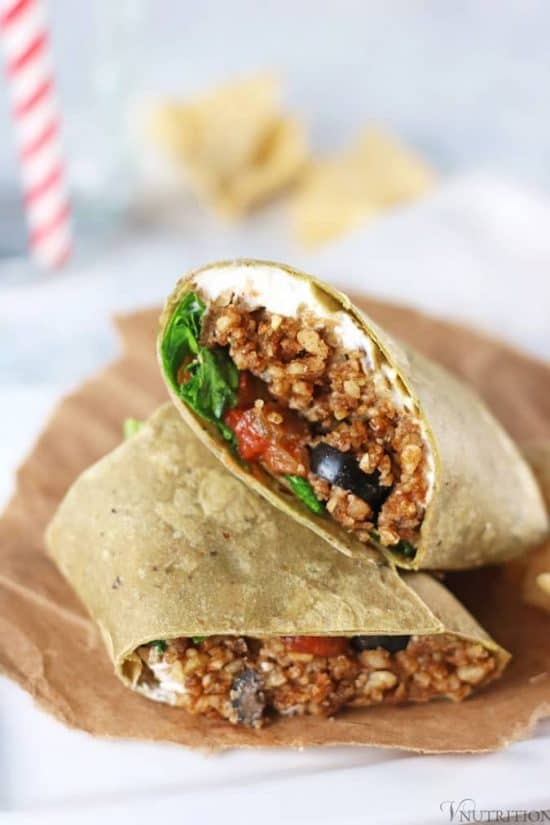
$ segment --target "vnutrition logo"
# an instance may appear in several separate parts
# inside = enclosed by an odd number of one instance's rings
[[[550,823],[550,810],[531,811],[524,809],[487,809],[477,808],[476,801],[470,798],[465,798],[459,801],[447,800],[440,802],[440,811],[448,815],[448,821],[452,823]]]

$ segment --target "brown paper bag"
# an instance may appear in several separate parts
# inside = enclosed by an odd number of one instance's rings
[[[166,397],[153,352],[159,310],[151,310],[118,319],[124,345],[124,356],[60,403],[17,477],[17,489],[0,524],[0,669],[33,695],[41,706],[68,724],[98,735],[168,741],[204,748],[356,744],[396,747],[431,752],[492,750],[526,735],[539,718],[550,715],[550,616],[521,602],[519,568],[486,569],[450,576],[447,582],[483,625],[515,657],[501,681],[462,704],[443,702],[394,708],[390,706],[349,711],[332,720],[310,717],[283,719],[260,731],[232,727],[225,723],[189,716],[179,709],[153,703],[128,690],[117,680],[93,622],[43,551],[43,531],[58,502],[78,473],[121,441],[122,422],[127,416],[146,417]],[[550,368],[480,334],[455,325],[434,320],[413,311],[372,301],[359,300],[372,316],[392,332],[472,381],[513,436],[520,441],[550,438]]]

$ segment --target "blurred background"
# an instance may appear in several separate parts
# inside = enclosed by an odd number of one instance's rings
[[[72,118],[86,116],[99,55],[112,62],[110,68],[127,72],[123,83],[132,100],[119,100],[121,108],[158,94],[192,95],[239,75],[270,67],[285,73],[287,101],[308,120],[315,148],[331,148],[345,142],[366,120],[382,121],[424,151],[441,171],[452,172],[484,165],[546,188],[550,187],[548,86],[550,82],[550,53],[548,47],[550,9],[545,0],[461,0],[394,0],[385,3],[374,0],[266,0],[260,4],[254,0],[204,0],[200,3],[182,3],[175,0],[128,0],[75,3],[65,0],[48,0],[61,103],[69,132]],[[0,86],[0,169],[3,182],[16,176],[16,157],[11,137],[6,91]]]
[[[549,33],[550,7],[542,0],[463,0],[393,0],[387,3],[370,0],[280,0],[272,2],[205,0],[199,4],[145,0],[96,0],[88,4],[58,0],[2,0],[3,11],[22,7],[21,21],[34,16],[33,6],[46,13],[44,28],[52,51],[64,172],[69,185],[74,264],[85,264],[103,254],[115,233],[134,232],[134,240],[143,240],[143,233],[170,227],[186,253],[179,268],[225,253],[262,252],[293,260],[301,256],[304,231],[297,216],[283,207],[277,221],[272,212],[255,208],[275,200],[270,192],[260,193],[242,212],[248,221],[212,221],[212,200],[186,180],[203,150],[201,175],[211,174],[207,133],[219,133],[218,149],[233,138],[241,123],[234,112],[217,124],[214,106],[205,121],[195,149],[178,147],[177,122],[166,140],[167,123],[159,124],[163,105],[169,100],[183,107],[233,83],[271,70],[280,80],[283,110],[298,119],[304,142],[304,169],[325,156],[350,151],[366,126],[379,126],[425,163],[441,188],[451,179],[481,171],[531,194],[546,193],[550,185]],[[19,158],[40,133],[32,122],[25,133],[15,131],[12,113],[22,102],[12,97],[22,90],[26,105],[35,67],[31,58],[13,78],[9,60],[32,37],[24,27],[15,33],[15,48],[4,31],[6,71],[0,93],[0,287],[38,274],[20,262],[28,245],[21,179],[27,192],[29,173]],[[370,182],[361,178],[353,191],[316,190],[316,200],[357,206]],[[371,211],[415,199],[396,192]],[[298,172],[280,183],[279,189],[300,188]],[[44,184],[44,163],[37,173],[30,168],[31,184]],[[373,161],[380,169],[392,165],[381,149]],[[347,232],[362,223],[362,214],[345,224]],[[31,229],[45,219],[30,215]],[[308,214],[309,223],[330,219]]]
[[[161,303],[182,271],[227,256],[251,256],[286,261],[349,288],[476,326],[540,358],[550,359],[550,4],[545,0],[206,0],[199,2],[114,0],[0,0],[0,23],[16,8],[28,22],[11,41],[4,30],[5,73],[0,82],[0,421],[9,438],[0,439],[0,503],[13,488],[15,469],[59,397],[117,354],[119,346],[111,322],[113,314]],[[151,782],[181,785],[183,773],[206,788],[199,756],[148,745],[124,744],[89,740],[47,718],[15,687],[0,678],[0,804],[40,806],[64,800],[69,790],[79,800],[136,789],[145,795]],[[40,48],[24,51],[41,29],[31,32],[34,14],[51,42],[62,142],[30,169],[20,161],[48,131],[52,110],[39,128],[36,122],[14,128],[14,107],[24,117],[35,88],[44,91]],[[265,761],[243,755],[224,759],[225,768],[248,783],[288,769],[287,755],[271,754]],[[303,773],[350,767],[348,751],[293,756]],[[268,83],[253,92],[237,85],[266,71],[280,77],[281,101]],[[355,763],[383,766],[394,754],[354,753]],[[422,762],[427,794],[444,759]],[[29,259],[27,216],[42,256]],[[503,782],[484,782],[492,763],[482,760],[484,787],[502,789]],[[517,771],[514,749],[501,758],[506,769]],[[58,233],[55,250],[43,244],[46,229]],[[466,768],[448,760],[444,764],[452,777]],[[370,125],[382,130],[381,136],[362,137]],[[37,741],[48,759],[36,760]],[[536,752],[525,745],[525,763]]]

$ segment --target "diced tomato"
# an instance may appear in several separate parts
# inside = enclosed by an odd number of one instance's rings
[[[308,434],[307,425],[296,414],[273,403],[264,403],[263,406],[253,406],[248,409],[236,407],[227,413],[224,420],[235,434],[240,455],[245,461],[260,460],[268,470],[276,475],[294,475],[307,476],[308,454],[305,445]]]
[[[235,434],[237,441],[239,453],[244,460],[249,461],[261,457],[268,447],[270,442],[268,433],[263,423],[263,419],[256,414],[256,409],[253,407],[247,410],[236,408],[229,411],[224,418],[225,423]]]
[[[287,636],[282,638],[286,646],[291,650],[296,652],[307,653],[322,657],[331,657],[340,655],[346,653],[348,649],[348,639],[344,637],[297,636]]]
[[[304,447],[298,443],[293,442],[291,439],[283,440],[285,439],[270,443],[262,457],[262,460],[267,469],[275,475],[293,475],[300,476],[305,478],[307,474],[308,460],[308,454]]]

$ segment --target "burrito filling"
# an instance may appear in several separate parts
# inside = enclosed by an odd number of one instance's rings
[[[253,473],[256,466],[276,478],[317,515],[334,519],[365,543],[375,541],[413,559],[424,515],[433,487],[433,458],[414,401],[375,343],[342,311],[329,316],[300,306],[292,317],[268,310],[269,298],[263,294],[253,300],[232,291],[211,299],[203,290],[188,293],[174,312],[163,342],[163,362],[179,395],[197,414],[213,423]]]
[[[135,687],[149,698],[181,707],[192,714],[227,720],[232,723],[260,727],[276,715],[306,715],[331,716],[342,708],[427,701],[437,698],[460,700],[498,676],[501,669],[496,655],[481,644],[447,634],[429,636],[281,637],[260,638],[221,636],[185,638],[152,642],[137,649],[141,668]]]

